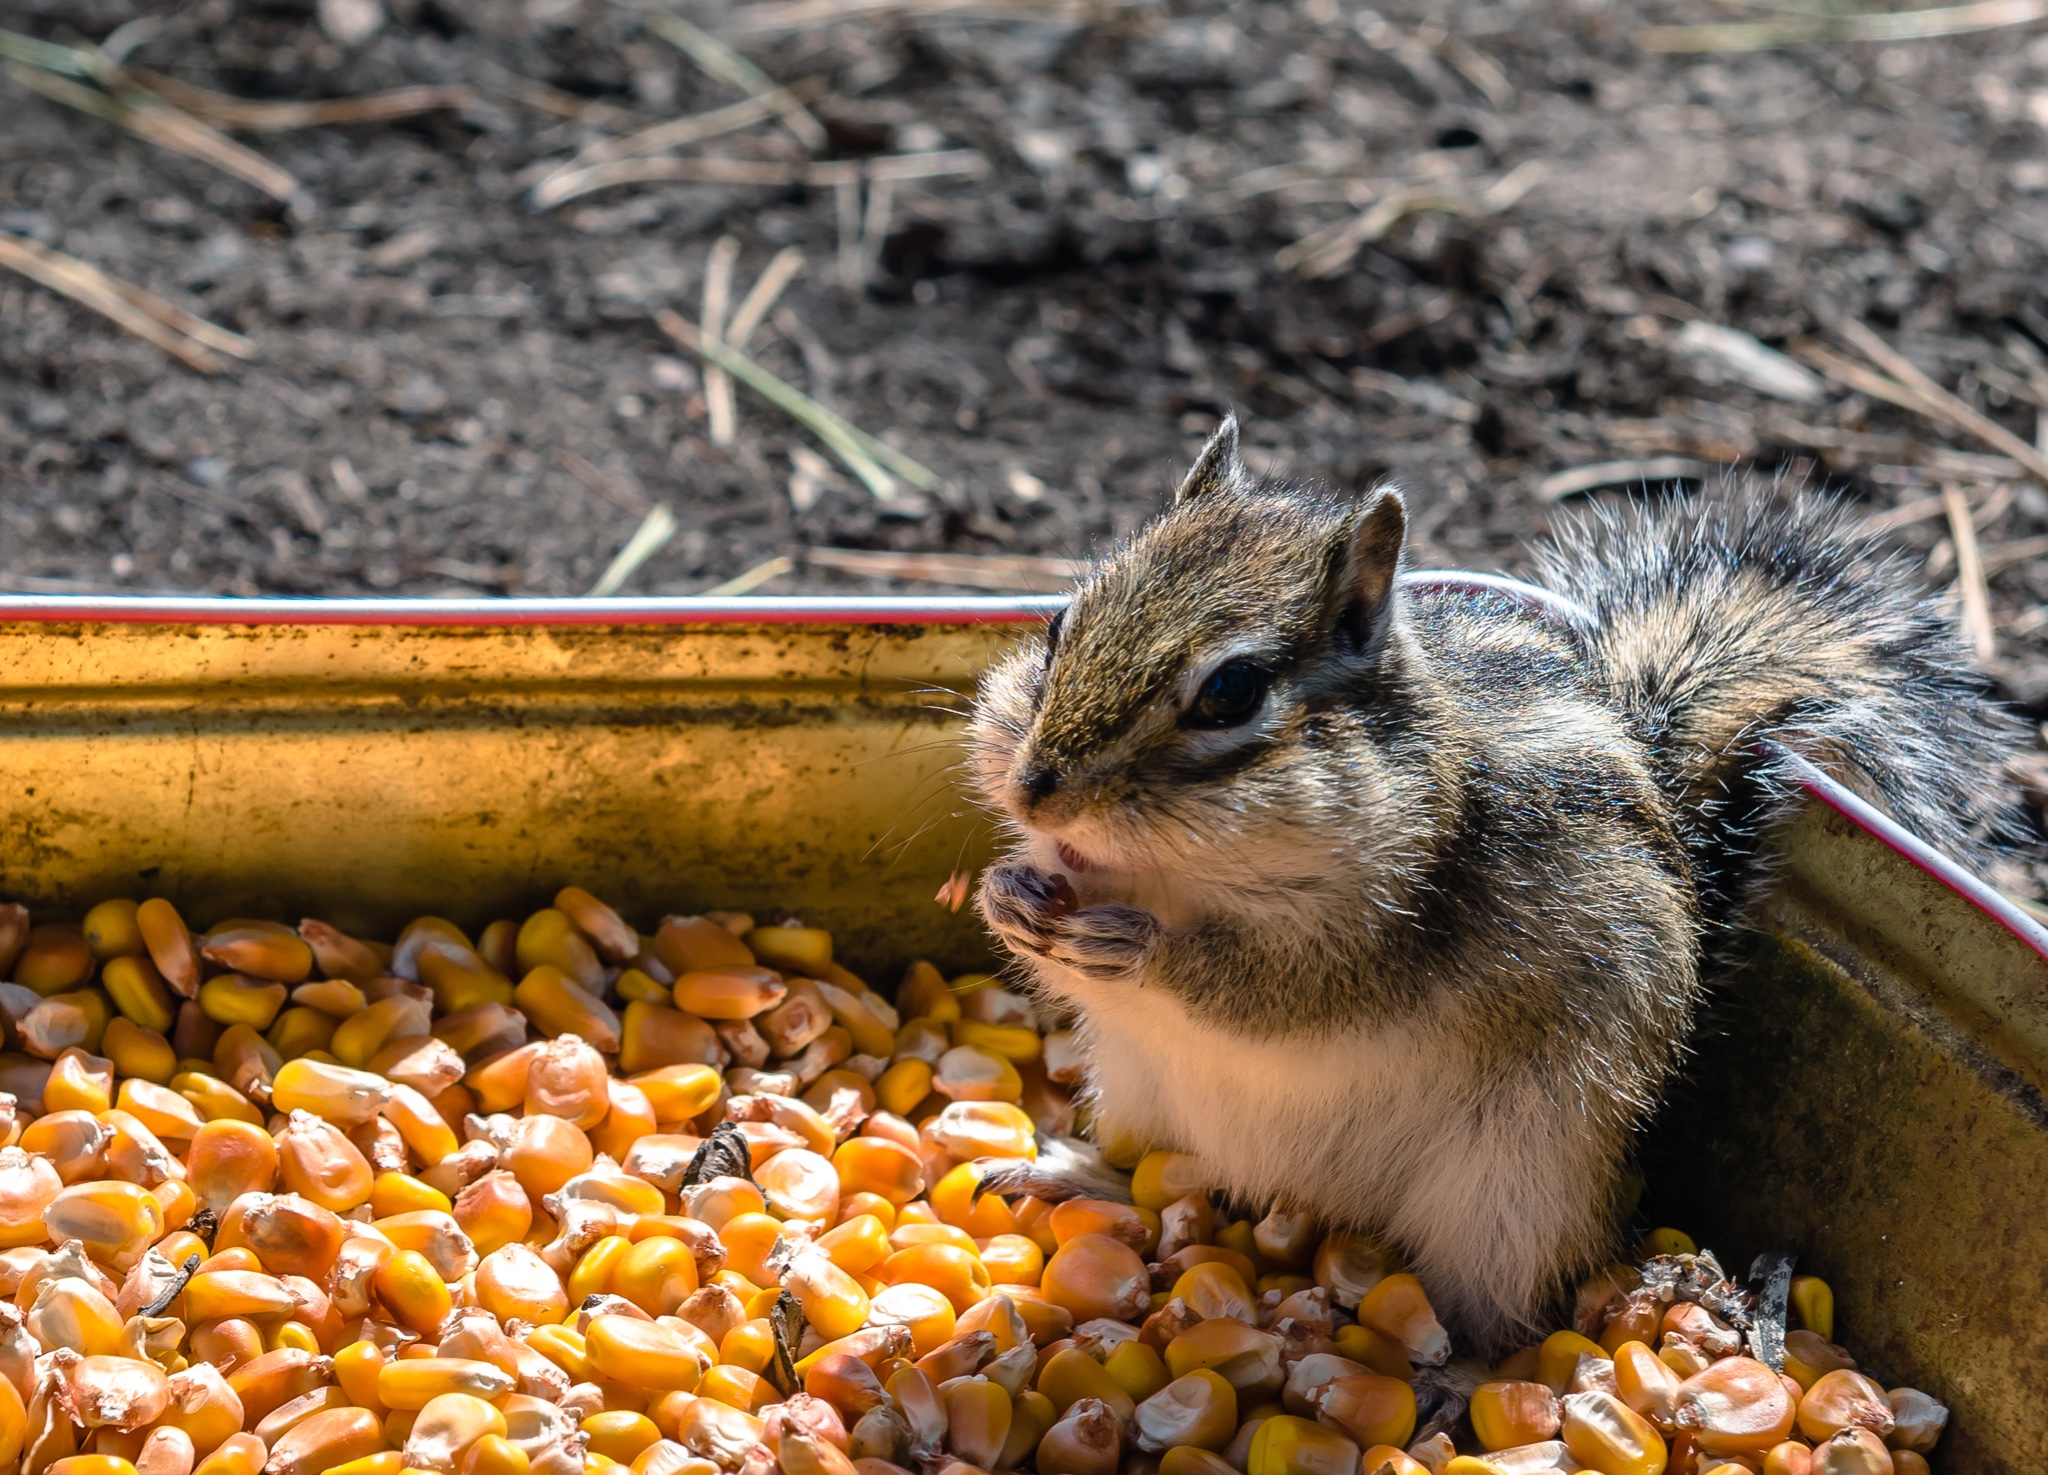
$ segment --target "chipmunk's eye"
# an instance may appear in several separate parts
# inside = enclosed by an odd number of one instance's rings
[[[1063,608],[1053,615],[1046,628],[1045,636],[1047,661],[1056,653],[1062,631],[1066,610]]]
[[[1211,673],[1182,717],[1182,725],[1203,728],[1228,728],[1247,722],[1263,704],[1271,679],[1270,673],[1252,661],[1239,659],[1227,662]]]

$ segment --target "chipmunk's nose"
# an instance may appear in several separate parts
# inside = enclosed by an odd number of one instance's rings
[[[1019,777],[1019,786],[1032,803],[1037,803],[1051,797],[1059,788],[1061,781],[1058,771],[1044,764],[1040,764],[1032,767]]]

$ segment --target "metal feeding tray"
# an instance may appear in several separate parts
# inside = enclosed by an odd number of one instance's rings
[[[531,909],[573,880],[640,918],[686,905],[797,913],[834,931],[841,955],[885,985],[915,956],[956,971],[989,959],[974,917],[933,904],[941,880],[987,861],[994,834],[956,785],[963,713],[982,670],[1058,605],[1051,599],[309,601],[47,598],[0,600],[0,895],[66,917],[110,896],[166,895],[191,917],[314,915],[381,935],[430,910],[469,925]],[[2048,934],[2014,905],[1815,771],[1804,808],[1779,839],[1780,861],[1747,966],[1719,984],[1684,1077],[1644,1150],[1652,1210],[1744,1267],[1755,1252],[1784,1247],[1836,1290],[1839,1335],[1886,1377],[1928,1388],[1954,1409],[1937,1462],[1948,1471],[2033,1471],[2048,1445]],[[1541,591],[1468,574],[1410,575],[1415,596],[1483,586],[1522,598],[1543,619]]]

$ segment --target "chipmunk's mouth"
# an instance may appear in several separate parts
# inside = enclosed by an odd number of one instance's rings
[[[1083,873],[1091,869],[1090,863],[1066,841],[1057,841],[1056,846],[1057,853],[1062,864],[1075,873]]]

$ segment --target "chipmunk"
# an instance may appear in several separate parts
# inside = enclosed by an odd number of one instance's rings
[[[1749,483],[1580,521],[1539,556],[1561,613],[1546,616],[1502,593],[1403,588],[1404,499],[1390,488],[1357,499],[1255,479],[1241,465],[1234,419],[1217,431],[1166,512],[1100,563],[1044,633],[985,677],[972,712],[970,765],[979,790],[1018,842],[979,882],[979,912],[1050,1002],[1079,1016],[1097,1138],[1194,1153],[1214,1189],[1247,1204],[1281,1203],[1383,1238],[1403,1253],[1464,1348],[1501,1351],[1617,1248],[1628,1147],[1684,1053],[1703,984],[1761,878],[1760,844],[1795,792],[1763,738],[1822,767],[1936,845],[1969,858],[2002,820],[1998,766],[2020,731],[1966,666],[1951,622],[1827,500]],[[1051,1197],[1116,1195],[1119,1183],[1077,1154],[1049,1151],[995,1181]]]

